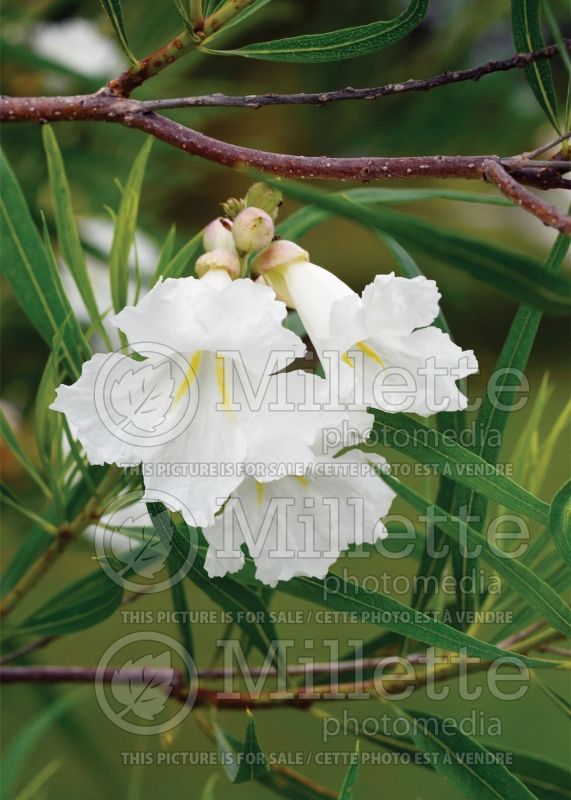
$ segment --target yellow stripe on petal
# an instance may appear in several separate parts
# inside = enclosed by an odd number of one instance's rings
[[[264,498],[264,487],[262,483],[256,481],[256,501],[257,505],[262,505]]]
[[[309,482],[307,478],[305,476],[301,475],[299,476],[294,476],[296,480],[297,480],[302,484],[303,488],[307,490],[309,486]]]
[[[377,353],[368,345],[365,342],[361,341],[355,344],[354,348],[363,352],[365,356],[370,358],[383,368],[385,366],[383,361]],[[347,351],[342,356],[342,360],[350,367],[354,368],[354,364],[350,358]]]
[[[187,391],[189,391],[193,381],[197,379],[197,375],[202,359],[203,351],[197,351],[191,356],[190,365],[179,387],[175,396],[174,403],[177,404]]]
[[[222,405],[225,410],[231,410],[231,401],[225,379],[225,374],[224,357],[218,354],[215,356],[216,362],[216,375],[218,388],[222,402]]]

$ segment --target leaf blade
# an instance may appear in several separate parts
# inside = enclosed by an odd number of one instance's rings
[[[119,42],[123,50],[133,65],[138,65],[139,61],[132,51],[129,44],[127,34],[122,8],[120,0],[100,0],[101,5],[105,13],[111,24]]]
[[[136,225],[143,179],[153,140],[150,136],[142,146],[132,165],[119,206],[109,261],[112,300],[115,311],[118,312],[127,305],[128,299],[129,267],[129,256],[135,237]]]
[[[540,0],[512,0],[511,8],[512,12],[512,30],[514,43],[518,52],[527,53],[542,49],[545,45],[541,29],[540,14]],[[539,104],[556,131],[561,132],[557,116],[557,102],[551,66],[548,61],[542,60],[526,66],[525,71],[528,82]]]
[[[318,34],[312,34],[259,43],[232,50],[216,50],[202,47],[205,51],[216,55],[235,56],[271,61],[295,63],[321,63],[349,59],[373,53],[398,41],[418,26],[423,19],[428,8],[428,0],[412,0],[404,12],[392,20],[375,22],[364,25]]]

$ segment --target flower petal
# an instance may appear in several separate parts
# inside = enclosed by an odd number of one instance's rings
[[[378,333],[386,331],[401,335],[407,335],[417,328],[429,326],[438,315],[440,295],[435,281],[426,279],[423,275],[412,279],[396,277],[394,273],[385,275],[377,275],[372,283],[365,288],[362,295],[362,307],[365,324],[368,331]]]
[[[125,333],[135,348],[138,342],[157,342],[179,353],[188,354],[200,351],[232,351],[239,354],[247,369],[259,375],[266,369],[273,353],[286,353],[288,362],[303,354],[305,349],[299,337],[281,325],[286,313],[285,305],[276,300],[274,290],[246,279],[236,280],[220,289],[192,277],[180,279],[169,279],[156,285],[137,305],[125,308],[112,319],[113,323]]]
[[[316,473],[304,479],[292,477],[262,485],[251,479],[246,480],[229,500],[213,526],[204,530],[209,546],[206,562],[207,574],[214,576],[237,571],[243,563],[242,545],[246,544],[257,568],[255,577],[270,586],[297,576],[325,577],[328,569],[351,544],[372,543],[387,536],[386,530],[378,518],[388,513],[394,494],[375,472],[386,464],[381,457],[353,450],[334,460],[326,458],[317,459]]]

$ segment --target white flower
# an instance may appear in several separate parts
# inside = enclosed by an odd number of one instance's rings
[[[215,512],[244,478],[248,463],[278,463],[287,457],[300,464],[302,469],[315,458],[311,448],[324,417],[318,409],[301,414],[292,414],[320,379],[299,372],[271,375],[305,352],[301,339],[281,325],[286,309],[270,288],[245,280],[232,281],[224,270],[212,269],[203,279],[187,278],[159,282],[136,306],[124,308],[111,322],[128,336],[132,349],[145,359],[139,361],[121,353],[97,354],[83,366],[82,375],[73,386],[60,386],[52,409],[65,413],[73,434],[82,443],[91,464],[143,465],[146,501],[172,496],[171,510],[180,510],[191,525],[212,525]],[[281,391],[285,385],[289,403],[284,409]]]
[[[312,471],[306,476],[290,476],[268,483],[262,483],[250,478],[243,482],[228,500],[213,526],[203,529],[209,545],[205,566],[209,576],[216,577],[238,571],[244,565],[244,554],[240,547],[245,544],[256,565],[256,578],[271,586],[298,576],[324,578],[330,567],[350,545],[372,544],[388,535],[381,520],[388,512],[395,493],[379,478],[378,471],[386,467],[386,462],[379,456],[352,450],[334,459],[324,454],[317,455]],[[366,414],[360,414],[366,425]],[[321,448],[316,442],[315,451]]]
[[[38,25],[33,28],[30,45],[37,54],[44,57],[87,77],[111,77],[125,68],[125,60],[120,49],[112,39],[102,34],[96,24],[84,18],[71,18],[60,22]]]
[[[283,241],[271,245],[255,259],[253,267],[289,306],[296,309],[330,378],[339,384],[339,392],[348,402],[365,403],[391,412],[404,411],[425,416],[441,411],[453,411],[467,407],[467,399],[455,384],[457,380],[478,371],[478,366],[473,351],[464,351],[452,342],[449,336],[431,324],[438,315],[440,294],[434,281],[421,277],[410,279],[395,277],[394,273],[378,276],[364,290],[361,297],[328,271],[309,262],[307,253],[292,243]]]

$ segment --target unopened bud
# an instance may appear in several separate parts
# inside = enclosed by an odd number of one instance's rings
[[[229,219],[223,218],[217,218],[208,224],[203,231],[203,245],[206,252],[214,250],[223,249],[234,251],[235,249],[234,240],[232,234],[232,223]]]
[[[231,219],[235,219],[240,212],[247,206],[244,199],[233,198],[229,198],[226,202],[222,203],[222,209],[225,215]]]
[[[197,261],[195,265],[195,272],[199,277],[203,277],[210,269],[223,269],[227,271],[233,279],[240,277],[240,262],[236,253],[230,250],[220,248],[204,253]]]
[[[255,207],[267,212],[271,216],[274,221],[277,217],[279,208],[283,199],[283,193],[278,189],[261,182],[252,185],[248,191],[245,198],[247,207]]]
[[[258,208],[250,207],[245,209],[236,217],[233,227],[233,233],[234,241],[238,250],[245,252],[250,252],[265,247],[272,241],[275,230],[273,221],[268,213]]]
[[[297,262],[309,262],[309,254],[298,245],[288,240],[279,240],[274,242],[267,247],[254,258],[251,265],[253,273],[264,273],[277,268],[282,268]]]

